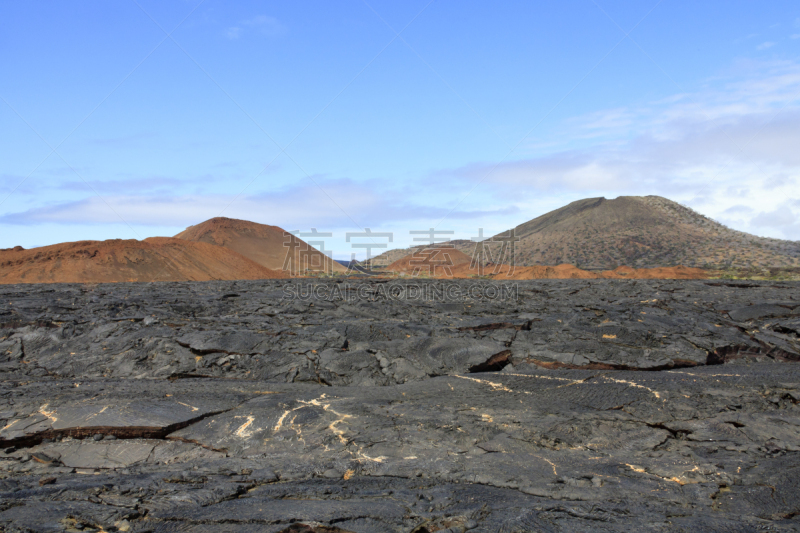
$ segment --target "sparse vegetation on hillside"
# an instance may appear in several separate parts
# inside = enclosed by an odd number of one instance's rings
[[[623,265],[639,268],[667,267],[680,265],[725,271],[759,272],[765,269],[786,269],[800,268],[800,242],[759,237],[731,229],[685,206],[658,196],[622,197],[612,200],[597,198],[577,201],[518,226],[514,230],[519,240],[515,248],[515,264],[519,266],[553,265],[567,263],[589,270],[607,270]],[[372,259],[373,266],[385,266],[423,246],[391,250]],[[490,253],[483,262],[509,262],[508,257],[498,261],[502,244],[483,242]],[[457,249],[473,257],[477,243],[462,240],[452,242]]]
[[[726,269],[715,272],[711,277],[714,278],[736,280],[757,280],[780,281],[800,281],[800,268],[776,268],[762,269],[751,268],[747,269]]]

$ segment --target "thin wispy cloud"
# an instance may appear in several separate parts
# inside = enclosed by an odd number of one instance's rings
[[[397,30],[409,24],[409,31],[393,41],[374,11],[359,3],[312,10],[289,1],[276,10],[255,5],[202,4],[170,38],[152,49],[135,34],[142,29],[118,3],[56,5],[42,14],[25,2],[3,5],[21,23],[8,27],[18,53],[3,65],[0,139],[5,163],[0,180],[2,235],[10,245],[61,241],[88,235],[107,237],[130,233],[117,215],[137,226],[139,235],[163,234],[220,215],[289,227],[417,229],[440,224],[474,233],[476,225],[496,233],[583,197],[658,194],[682,202],[737,229],[775,237],[800,239],[800,133],[800,61],[790,55],[800,36],[800,20],[785,17],[785,8],[769,3],[672,5],[676,18],[704,26],[721,23],[718,10],[725,9],[729,26],[710,32],[689,32],[648,19],[648,37],[635,38],[644,51],[625,39],[605,56],[609,26],[574,17],[574,6],[556,2],[545,9],[521,3],[512,21],[507,11],[461,6],[456,20],[447,6],[419,11],[414,5],[378,11]],[[131,31],[87,33],[76,41],[74,29],[87,21],[118,20]],[[182,20],[191,9],[180,2],[163,4],[156,20]],[[108,48],[121,60],[113,70],[85,54]],[[51,156],[46,144],[55,145],[70,135]],[[541,54],[546,46],[557,46],[558,54]],[[674,47],[675,30],[680,31],[682,46]],[[698,56],[696,50],[717,50]]]
[[[681,201],[722,222],[758,234],[794,239],[800,239],[800,207],[792,202],[800,198],[800,81],[800,64],[785,62],[735,64],[729,80],[718,80],[703,91],[678,93],[649,103],[597,111],[566,120],[561,135],[548,144],[534,140],[536,156],[503,162],[478,162],[421,175],[391,185],[384,179],[354,181],[326,176],[313,177],[322,188],[308,183],[286,188],[250,193],[234,201],[233,195],[186,191],[186,183],[216,182],[222,178],[213,174],[187,182],[156,177],[92,182],[114,211],[96,197],[78,201],[64,201],[4,215],[0,223],[31,225],[52,222],[70,224],[114,222],[118,214],[133,224],[182,227],[219,215],[290,226],[365,227],[413,221],[424,225],[443,217],[459,198],[478,183],[480,187],[446,218],[450,221],[490,219],[501,230],[582,197],[657,194]],[[87,185],[74,180],[63,184],[66,189],[85,190]],[[562,148],[576,137],[584,140],[581,148]],[[774,198],[781,198],[779,216]],[[732,210],[728,206],[750,206]]]
[[[83,181],[77,180],[60,182],[55,188],[66,191],[77,191],[107,193],[116,193],[116,194],[128,192],[138,194],[153,192],[165,192],[173,189],[176,187],[184,187],[190,184],[197,184],[199,180],[194,180],[190,181],[164,177],[151,177],[147,178],[136,178],[113,180],[91,180]]]
[[[226,36],[230,39],[238,39],[247,33],[258,34],[271,37],[277,37],[287,34],[287,28],[274,17],[263,15],[259,15],[252,18],[240,21],[237,25],[226,29]]]
[[[570,120],[564,136],[589,131],[599,142],[589,146],[496,164],[492,162],[476,163],[437,172],[436,177],[455,184],[482,182],[481,188],[513,194],[518,202],[539,195],[572,194],[576,198],[582,195],[657,194],[684,201],[701,211],[726,222],[734,222],[755,233],[800,240],[800,209],[790,203],[781,206],[779,217],[771,198],[800,199],[800,82],[800,64],[770,63],[751,67],[750,77],[725,83],[721,88],[694,94],[684,94],[635,108],[619,108],[596,112]],[[723,206],[744,204],[753,209],[726,211]],[[637,133],[620,142],[620,136],[631,132]]]
[[[377,181],[358,183],[348,180],[329,180],[316,175],[315,180],[320,186],[309,184],[290,187],[274,192],[264,192],[238,197],[228,194],[185,194],[181,195],[155,194],[109,195],[101,199],[96,196],[76,201],[59,202],[10,214],[0,217],[0,224],[33,225],[47,223],[76,224],[104,224],[120,222],[120,217],[128,223],[143,226],[168,226],[185,227],[219,215],[273,224],[278,220],[283,227],[348,227],[352,230],[395,222],[424,221],[423,226],[447,213],[454,202],[421,204],[407,201],[408,196],[397,191],[389,191]],[[493,204],[484,202],[481,206],[462,208],[451,213],[450,218],[458,220],[476,220],[497,216],[518,215],[520,207],[497,202]]]

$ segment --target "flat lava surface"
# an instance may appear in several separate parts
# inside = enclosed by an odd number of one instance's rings
[[[800,521],[800,284],[791,282],[624,280],[550,280],[513,282],[368,280],[322,281],[297,279],[268,281],[17,285],[0,286],[0,531],[302,532],[365,532],[798,531]]]

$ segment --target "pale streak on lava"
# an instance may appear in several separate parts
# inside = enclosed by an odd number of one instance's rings
[[[273,429],[274,432],[278,432],[282,427],[284,421],[289,414],[303,407],[304,406],[300,406],[293,409],[287,410],[281,415]],[[293,420],[292,423],[293,425]]]
[[[551,467],[553,471],[556,476],[558,475],[557,469],[555,463],[545,458],[538,455],[532,454],[536,457],[548,463]]]
[[[352,418],[352,415],[340,413],[330,408],[330,403],[323,404],[319,401],[326,397],[326,394],[322,394],[319,398],[311,400],[307,402],[302,400],[297,400],[299,403],[308,404],[318,407],[320,407],[324,410],[333,413],[340,418],[332,422],[328,427],[339,439],[343,444],[347,444],[348,439],[344,437],[344,431],[335,426],[349,418]]]
[[[501,390],[507,392],[514,392],[527,394],[529,395],[534,393],[530,391],[516,391],[507,387],[505,384],[479,379],[456,374],[451,374],[449,376],[464,379],[491,386],[495,390]],[[577,384],[584,383],[584,380],[578,380],[546,376],[508,373],[503,373],[502,376],[511,376],[543,379],[570,382],[567,384]]]
[[[283,422],[288,415],[288,414],[292,412],[292,410],[286,410],[281,416],[278,420],[273,430],[275,432],[279,431],[281,429]]]
[[[112,406],[108,405],[104,407],[99,411],[95,413],[94,413],[86,418],[86,421],[90,420],[107,410],[107,409]]]
[[[500,390],[508,392],[516,392],[502,384],[486,380],[484,380],[453,374],[452,377],[473,381],[478,383],[485,384],[491,386],[495,390]],[[525,391],[521,391],[524,392],[529,393]]]
[[[645,468],[630,464],[624,464],[635,472],[640,473],[646,474],[662,479],[666,481],[670,481],[678,484],[682,486],[686,484],[694,484],[683,480],[678,477],[666,477],[660,476],[651,472],[648,472]],[[699,467],[696,466],[691,470],[685,472],[694,472],[699,471]]]
[[[55,416],[55,411],[51,410],[46,410],[49,405],[49,403],[48,403],[41,406],[38,412],[43,415],[45,416],[53,422],[55,422],[59,419]]]
[[[14,425],[18,422],[22,420],[23,419],[15,419],[11,421],[11,422],[1,429],[0,430],[1,431],[3,431],[10,428],[10,427]]]
[[[299,401],[304,404],[297,407],[293,409],[286,410],[279,418],[276,424],[273,429],[273,434],[281,430],[286,419],[288,415],[306,406],[307,402]],[[302,431],[300,427],[296,427],[294,423],[296,415],[289,421],[290,429],[296,433],[298,440],[302,442],[305,447],[306,443],[302,435]],[[327,446],[325,450],[327,452]]]
[[[584,383],[586,380],[579,380],[549,376],[545,376],[533,374],[528,374],[506,373],[504,372],[502,375],[514,376],[519,377],[534,378],[550,380],[565,381],[569,382],[572,384],[577,384]]]
[[[195,407],[194,407],[190,405],[180,402],[176,402],[179,404],[188,407],[192,409],[192,411],[197,411],[200,409]]]
[[[323,404],[320,400],[322,400],[326,397],[325,393],[318,398],[308,401],[296,400],[299,402],[308,405],[312,405],[320,408],[335,415],[340,418],[330,423],[328,427],[339,439],[342,444],[346,446],[351,442],[344,435],[344,431],[337,427],[337,424],[344,422],[348,419],[353,417],[353,415],[338,412],[330,408],[330,403]],[[371,457],[362,452],[362,448],[357,446],[357,451],[355,452],[348,450],[349,452],[355,454],[356,458],[379,463],[383,462],[386,458],[385,456]]]
[[[633,387],[645,389],[654,395],[657,399],[661,399],[660,393],[659,392],[642,385],[636,383],[632,381],[624,380],[608,377],[607,375],[603,375],[602,378],[616,383],[620,383],[628,385]],[[667,400],[662,399],[662,402]]]
[[[245,423],[236,430],[235,435],[241,438],[246,438],[252,435],[252,430],[248,431],[247,432],[247,428],[254,422],[255,418],[252,416],[246,416],[247,420]],[[241,416],[237,416],[233,418],[244,418]]]
[[[369,461],[381,463],[387,458],[386,456],[370,457],[365,454],[359,449],[357,453],[357,458],[361,459],[361,458],[365,459]]]
[[[666,373],[673,374],[684,374],[699,378],[708,377],[738,377],[740,378],[744,376],[734,374],[697,374],[688,372],[680,371],[669,371]]]

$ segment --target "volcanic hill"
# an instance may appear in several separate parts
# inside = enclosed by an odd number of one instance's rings
[[[499,257],[501,244],[484,241],[494,263],[513,263],[518,266],[571,264],[587,270],[611,270],[623,265],[638,268],[689,266],[714,269],[789,268],[800,266],[800,242],[760,237],[731,229],[671,200],[657,196],[624,196],[612,200],[593,198],[576,201],[524,223],[512,229],[518,239],[513,257]],[[392,250],[373,258],[372,265],[384,265],[425,246],[400,250]],[[476,248],[476,242],[451,241],[455,248],[471,256]],[[509,230],[495,236],[495,240],[511,235]]]
[[[224,247],[234,251],[269,269],[280,270],[285,268],[293,273],[307,271],[328,271],[344,273],[347,268],[328,257],[296,236],[284,236],[285,232],[282,228],[248,221],[221,217],[216,217],[188,228],[174,237],[189,241],[202,242]],[[287,252],[293,249],[293,260],[286,264]]]
[[[410,254],[404,256],[388,265],[385,270],[397,273],[436,276],[446,275],[452,277],[454,268],[460,267],[469,269],[471,257],[452,247],[438,245],[416,250]]]
[[[133,240],[80,241],[59,244],[26,250],[19,247],[0,251],[0,284],[29,283],[85,283],[173,281],[193,281],[288,278],[284,272],[266,268],[231,250],[205,243],[160,237],[154,237],[143,241]]]
[[[520,266],[569,263],[582,268],[595,269],[612,269],[622,265],[637,267],[663,267],[680,265],[706,268],[789,267],[800,264],[800,243],[759,237],[728,228],[680,204],[658,196],[625,196],[612,200],[597,198],[580,200],[515,227],[515,236],[521,239],[516,246],[514,262]]]

